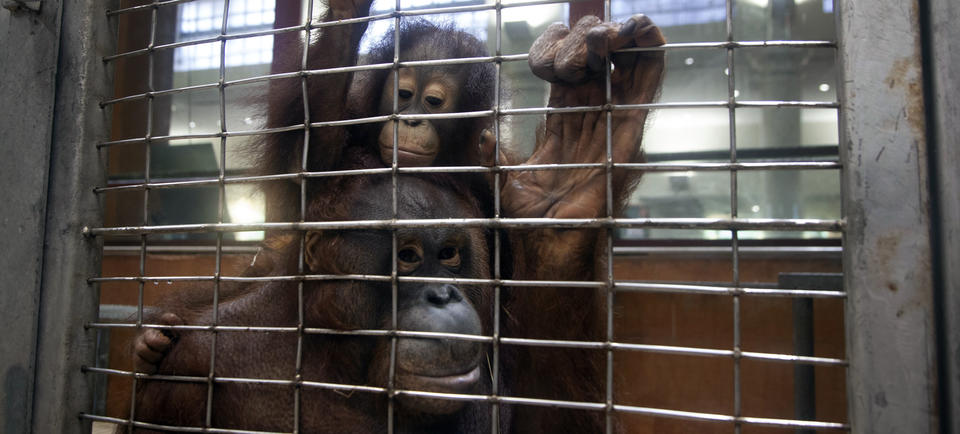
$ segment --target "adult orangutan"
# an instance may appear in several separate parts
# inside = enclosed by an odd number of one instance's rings
[[[160,374],[205,377],[210,371],[211,348],[216,347],[215,372],[218,377],[276,380],[302,379],[306,385],[232,382],[216,382],[212,396],[211,421],[214,427],[242,430],[369,433],[386,431],[388,398],[385,393],[332,391],[308,385],[316,382],[388,387],[392,339],[383,337],[305,334],[298,346],[298,333],[282,332],[273,333],[178,331],[178,340],[155,366]],[[491,387],[486,347],[476,341],[405,337],[397,338],[395,388],[450,393],[489,394]],[[301,315],[296,281],[250,282],[237,289],[226,289],[215,310],[213,304],[196,302],[203,297],[213,299],[209,287],[204,294],[182,294],[164,302],[163,310],[177,314],[177,321],[189,324],[211,324],[253,327],[297,327]],[[476,285],[401,281],[397,288],[396,327],[400,330],[478,335],[491,333],[491,290]],[[490,277],[490,233],[480,228],[400,228],[396,230],[398,276],[485,279]],[[310,280],[303,283],[303,327],[342,330],[388,330],[393,328],[392,290],[390,281]],[[306,232],[304,265],[309,274],[390,275],[393,264],[391,230],[325,230]],[[474,432],[490,429],[490,409],[487,403],[399,396],[394,423],[399,433]],[[146,379],[140,384],[136,406],[136,420],[166,426],[203,426],[206,420],[207,384]],[[443,174],[426,179],[404,176],[399,179],[399,219],[475,218],[483,214],[478,201]],[[319,197],[310,204],[310,220],[388,220],[393,218],[390,177],[346,184],[346,201]],[[298,274],[298,245],[291,244],[276,274]],[[300,390],[299,408],[295,404],[295,388]],[[302,368],[297,370],[298,352]]]
[[[650,103],[658,94],[663,68],[663,51],[613,53],[624,48],[658,46],[665,42],[658,28],[645,16],[635,16],[623,23],[604,23],[594,17],[584,17],[571,30],[559,24],[551,26],[531,47],[529,62],[534,74],[551,82],[550,107],[596,106]],[[639,173],[613,169],[608,196],[605,168],[510,172],[501,173],[501,216],[513,218],[592,218],[619,214]],[[512,345],[501,345],[499,395],[594,402],[603,402],[602,352]],[[502,300],[501,336],[596,341],[605,340],[604,301],[601,290],[565,288],[505,288]],[[302,163],[303,133],[275,134],[260,146],[263,173],[309,170],[341,170],[382,167],[393,159],[393,122],[370,126],[313,128],[309,137],[306,164]],[[604,229],[537,229],[505,230],[503,278],[539,280],[595,280],[606,264],[606,239]],[[349,73],[314,75],[308,79],[309,115],[305,115],[300,82],[277,83],[280,104],[272,103],[269,126],[393,113],[393,75],[373,72],[357,82]],[[493,85],[470,80],[492,80],[492,76],[468,64],[459,69],[436,67],[401,70],[397,105],[401,114],[443,113],[490,108]],[[430,121],[435,135],[418,130],[426,123],[409,118],[400,122],[397,160],[400,166],[493,163],[495,146],[490,135],[481,133],[488,120]],[[606,163],[607,111],[583,111],[547,115],[531,157],[524,163]],[[501,428],[508,432],[597,432],[603,428],[603,413],[522,405],[502,405]],[[308,69],[354,65],[363,24],[325,27],[308,52]],[[476,45],[463,33],[419,26],[408,44],[401,34],[401,60],[421,60],[436,53],[440,57],[472,57],[486,54],[450,48]],[[612,163],[641,161],[640,141],[647,110],[615,110],[610,113]],[[375,183],[361,176],[309,179],[306,190],[306,204],[351,202]],[[180,347],[157,329],[149,329],[136,342],[140,369],[149,372],[159,366],[161,374],[179,369],[163,355]],[[382,421],[370,415],[369,406],[337,405],[321,400],[330,409],[320,412],[330,419],[317,427],[378,430]],[[480,216],[489,217],[493,202],[489,186],[479,176],[445,176],[445,183],[472,200]],[[369,1],[331,0],[327,21],[366,15]],[[297,184],[284,181],[267,190],[278,204],[290,204],[300,194]],[[336,376],[340,369],[357,370],[377,351],[357,352],[355,365],[327,367]],[[484,431],[482,411],[460,413],[474,404],[454,410],[455,418],[470,417],[478,431]],[[181,315],[194,309],[173,309],[160,321],[169,324],[191,321]],[[281,206],[273,217],[283,220],[297,218],[296,206]],[[610,79],[612,101],[605,100],[605,59],[614,65]],[[347,299],[323,305],[325,309],[359,311]],[[272,253],[278,264],[291,259],[285,244]],[[264,400],[235,401],[230,404],[250,411]],[[498,158],[501,165],[520,163],[506,152]],[[244,372],[253,375],[264,364],[250,362]],[[162,414],[173,414],[184,409],[175,403]],[[315,218],[358,218],[359,213]],[[336,253],[341,245],[330,242],[325,251]],[[234,357],[246,358],[250,350],[237,349]],[[259,303],[247,302],[244,309],[259,310]],[[487,314],[485,305],[476,311],[484,322]],[[358,96],[350,105],[342,103],[349,96]],[[228,416],[238,412],[225,406]],[[467,425],[456,425],[456,430],[466,430]],[[413,422],[414,431],[424,427]]]

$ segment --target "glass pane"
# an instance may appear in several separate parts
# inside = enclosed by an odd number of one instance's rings
[[[835,40],[835,32],[833,0],[734,0],[734,39],[742,41],[753,40],[816,40],[831,41]]]
[[[735,81],[735,96],[742,101],[764,100],[832,102],[836,100],[836,88],[835,53],[834,48],[762,47],[738,49],[734,55]]]
[[[725,39],[726,0],[674,0],[670,1],[654,0],[635,0],[633,1],[615,1],[611,3],[611,15],[614,20],[621,21],[635,14],[641,13],[649,16],[662,30],[668,41],[673,43],[688,42],[720,41]]]
[[[726,50],[713,49],[687,49],[667,52],[663,88],[660,99],[661,102],[689,102],[726,101],[728,97],[728,84]]]
[[[838,158],[837,150],[838,142],[837,109],[764,108],[762,109],[738,109],[736,113],[738,158],[744,160],[786,160],[790,159],[819,160],[825,159],[834,160]]]

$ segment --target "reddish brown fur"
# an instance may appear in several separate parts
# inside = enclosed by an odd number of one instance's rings
[[[598,76],[592,56],[604,56],[620,47],[661,45],[665,40],[649,20],[633,18],[625,25],[601,23],[593,17],[571,30],[553,27],[531,48],[531,66],[539,76],[552,82],[550,107],[603,105],[603,79]],[[592,351],[501,345],[500,395],[594,402],[604,402],[603,351]],[[606,340],[604,291],[567,288],[507,288],[503,295],[501,336],[592,341]],[[504,230],[502,278],[542,280],[594,280],[606,274],[606,230],[595,229]],[[601,168],[563,171],[508,172],[500,181],[503,217],[548,217],[589,218],[607,216],[606,176]],[[528,164],[605,162],[606,113],[600,112],[549,115]],[[600,432],[604,427],[603,412],[506,405],[501,409],[502,430],[509,432]],[[341,127],[313,129],[308,170],[365,168],[382,166],[363,138],[364,129],[352,133]],[[618,54],[613,59],[617,66],[612,81],[615,104],[650,103],[659,91],[663,62],[662,52]],[[346,74],[317,76],[308,80],[312,121],[372,115],[368,103],[358,104],[361,113],[347,113],[344,103],[352,78]],[[310,47],[311,69],[348,65],[356,61],[356,43],[361,25],[333,27],[321,36],[322,42]],[[309,183],[307,191],[309,201],[318,220],[343,218],[342,201],[367,182],[344,177]],[[639,142],[647,111],[641,110],[613,112],[613,158],[615,162],[640,162]],[[275,134],[260,146],[262,173],[273,173],[299,170],[303,133]],[[358,360],[370,360],[371,352],[357,347],[342,347],[336,351],[319,351],[310,368],[332,378],[357,380]],[[379,431],[383,420],[369,416],[376,405],[361,403],[330,406],[328,426],[332,431]],[[277,82],[268,127],[304,122],[299,80]],[[488,187],[471,178],[449,176],[431,181],[474,199],[481,215],[491,216],[492,201]],[[297,185],[284,181],[267,190],[273,219],[290,220],[299,189]],[[313,314],[370,320],[372,306],[360,300],[335,299]],[[611,179],[612,215],[618,215],[640,173],[617,170]],[[236,306],[253,320],[267,316],[292,320],[291,313],[277,312],[277,300],[251,298]],[[444,143],[445,150],[463,149],[465,157],[452,163],[475,164],[492,160],[492,145],[487,136],[478,153],[470,152],[472,143]],[[232,416],[282,414],[292,407],[278,397],[279,407],[249,408],[241,401],[222,407]],[[276,248],[267,250],[266,272],[296,265],[295,255]],[[224,349],[222,354],[250,354],[250,348],[261,349],[275,345],[256,336],[241,347]],[[253,356],[238,372],[252,376],[262,375],[263,361]],[[193,407],[173,403],[173,407],[157,409],[170,415]],[[373,91],[357,97],[361,103],[379,93],[379,86],[364,84]],[[173,363],[204,365],[204,356]],[[344,253],[333,242],[326,247],[332,256]],[[514,165],[517,161],[504,154],[499,163]],[[198,310],[188,302],[179,312]],[[474,425],[480,433],[489,430],[480,423]],[[341,285],[337,293],[356,292]],[[349,320],[337,326],[358,326]],[[287,363],[286,354],[273,356]],[[363,14],[366,8],[361,5],[354,11]],[[289,353],[291,343],[280,346]]]
[[[302,380],[386,387],[390,342],[389,338],[349,337],[307,334],[303,338]],[[390,328],[389,284],[352,281],[304,281],[304,327],[345,330]],[[297,333],[222,332],[216,335],[215,374],[222,377],[290,380],[294,378],[297,349]],[[294,389],[290,386],[218,383],[213,388],[212,426],[224,428],[287,431],[293,430]],[[342,393],[303,386],[299,422],[303,432],[381,432],[386,430],[386,395],[367,392]],[[226,326],[297,327],[298,282],[257,282],[233,287],[223,284],[216,323]],[[139,384],[136,420],[167,425],[204,426],[207,395],[207,385],[148,380]],[[322,257],[317,267],[310,266],[308,272],[315,274],[348,273],[389,274],[389,266],[382,258],[389,245],[356,245],[357,238],[347,238],[338,231],[324,232],[318,249],[309,253]],[[468,432],[489,430],[489,408],[483,404],[471,404],[449,416],[428,416],[397,409],[397,432]],[[157,367],[161,375],[207,376],[210,368],[212,333],[199,331],[184,331]],[[403,218],[436,218],[440,215],[479,216],[479,206],[471,197],[452,189],[424,189],[422,182],[400,192],[405,203],[442,204],[426,215],[403,214]],[[186,324],[212,324],[213,318],[210,289],[186,292],[165,302],[162,312],[175,312]],[[482,229],[460,229],[471,247],[464,254],[466,278],[489,278],[489,239]],[[481,316],[482,333],[490,334],[490,291],[472,287],[460,287]],[[343,187],[355,197],[368,197],[377,188],[378,215],[387,216],[391,212],[383,203],[389,183],[354,182]],[[371,218],[355,212],[356,206],[327,208],[318,203],[311,207],[310,219],[348,219]],[[278,275],[298,274],[299,243],[289,243],[276,256],[284,260],[273,272]],[[476,393],[489,393],[488,378]],[[444,185],[443,180],[431,180],[429,185]],[[424,236],[433,237],[434,230],[424,229]]]
[[[353,119],[377,116],[383,85],[393,79],[390,70],[374,70],[357,73],[327,74],[307,78],[307,97],[310,107],[309,122]],[[311,128],[306,171],[361,169],[386,167],[380,160],[376,141],[380,123],[369,123],[346,127]],[[472,35],[447,27],[439,27],[425,21],[405,22],[401,29],[400,60],[409,60],[487,56],[486,47]],[[296,130],[266,135],[248,149],[252,159],[258,162],[257,171],[264,175],[299,172],[302,168],[304,131]],[[356,65],[358,58],[359,35],[365,30],[365,24],[327,28],[319,37],[320,41],[309,46],[306,69],[311,70]],[[481,132],[491,125],[491,118],[466,118],[442,122],[455,125],[447,129],[452,133],[443,143],[434,165],[479,165],[479,140]],[[495,81],[493,66],[488,63],[433,68],[456,77],[462,93],[456,111],[486,110],[492,106]],[[266,128],[278,128],[305,123],[302,85],[299,78],[272,81]],[[265,184],[268,221],[299,221],[300,183],[283,180]],[[394,49],[393,32],[388,32],[388,37],[375,46],[365,60],[369,63],[388,63],[392,61]],[[474,190],[473,194],[484,203],[492,203],[490,188],[480,175],[462,174],[460,182]],[[308,182],[306,197],[311,198],[339,188],[340,182],[314,178]],[[295,47],[279,57],[281,71],[301,70],[302,47]],[[407,53],[420,43],[431,43],[431,55],[421,58]]]

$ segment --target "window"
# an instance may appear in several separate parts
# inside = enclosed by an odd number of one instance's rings
[[[188,41],[218,36],[221,32],[224,2],[219,0],[199,0],[178,5],[177,41]],[[274,0],[239,0],[230,2],[227,27],[228,33],[244,33],[271,29],[273,25],[275,4]],[[273,47],[273,35],[239,39],[236,43],[228,44],[225,55],[225,66],[230,67],[249,65],[268,64],[272,61]],[[220,68],[220,44],[213,44],[189,45],[175,49],[174,71],[178,72]]]

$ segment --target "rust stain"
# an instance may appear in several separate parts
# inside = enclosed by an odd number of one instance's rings
[[[894,263],[899,245],[901,241],[901,237],[899,233],[895,233],[882,236],[877,239],[874,251],[874,258],[879,269],[889,269],[890,264]],[[898,289],[896,282],[888,281],[885,287],[895,293]]]
[[[909,56],[897,60],[892,64],[888,76],[884,81],[890,90],[899,89],[904,92],[906,104],[905,109],[905,117],[913,132],[918,135],[922,135],[925,131],[925,118],[922,81],[915,56]]]

